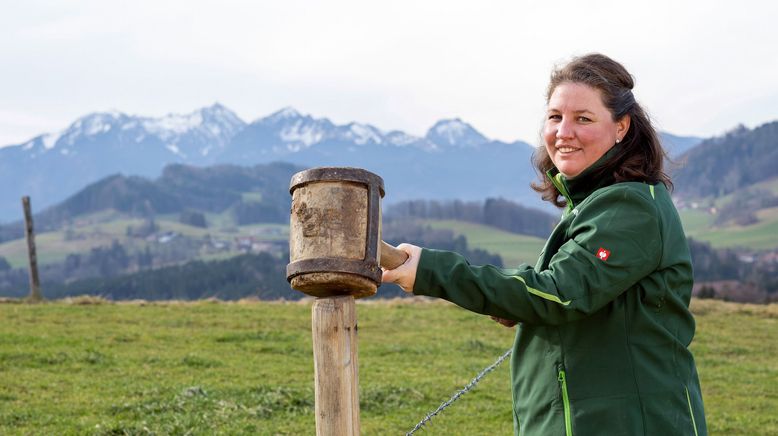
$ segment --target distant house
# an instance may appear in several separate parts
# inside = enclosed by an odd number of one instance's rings
[[[161,244],[165,244],[175,239],[178,235],[178,233],[173,231],[169,231],[161,234],[157,236],[157,242]]]

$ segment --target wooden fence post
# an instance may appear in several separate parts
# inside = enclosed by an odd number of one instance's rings
[[[36,250],[34,236],[33,223],[29,196],[22,197],[22,202],[25,219],[25,232],[28,249],[29,265],[30,287],[30,293],[28,297],[29,301],[37,302],[43,299],[40,288],[40,284],[38,272]]]
[[[312,329],[314,360],[316,436],[354,436],[360,434],[360,427],[358,387],[358,366],[357,321],[354,297],[350,295],[318,298],[314,301],[312,308]]]

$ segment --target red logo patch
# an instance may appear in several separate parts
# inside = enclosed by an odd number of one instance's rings
[[[599,259],[606,262],[609,257],[611,252],[608,250],[604,248],[600,247],[596,254],[598,258]]]

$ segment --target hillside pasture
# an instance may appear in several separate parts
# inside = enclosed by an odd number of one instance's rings
[[[485,225],[455,220],[427,220],[426,223],[435,229],[450,229],[457,235],[465,235],[469,247],[484,250],[501,256],[506,267],[514,267],[522,263],[527,263],[534,265],[545,243],[543,239],[531,236],[516,234]]]

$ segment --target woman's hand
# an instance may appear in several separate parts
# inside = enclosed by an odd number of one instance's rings
[[[403,243],[397,246],[397,249],[404,251],[408,254],[408,258],[403,264],[396,268],[391,270],[383,269],[382,282],[387,283],[394,283],[400,286],[406,293],[412,293],[421,252],[421,248],[410,244]]]
[[[515,326],[518,322],[513,320],[510,320],[493,316],[490,316],[491,319],[506,327],[511,327]]]

